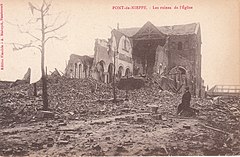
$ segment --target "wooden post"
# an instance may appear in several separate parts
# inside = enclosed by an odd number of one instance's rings
[[[36,96],[37,96],[37,88],[36,83],[33,83],[34,92],[33,95]]]
[[[113,102],[116,103],[116,88],[115,81],[116,79],[115,78],[116,64],[116,55],[114,50],[114,69],[113,82],[113,95],[114,99],[113,97]]]

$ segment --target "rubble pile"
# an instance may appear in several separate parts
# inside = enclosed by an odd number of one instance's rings
[[[150,80],[146,79],[145,86],[139,89],[131,90],[127,91],[128,95],[129,101],[125,100],[126,91],[116,89],[117,99],[117,103],[113,103],[113,87],[109,84],[104,84],[92,79],[74,79],[58,76],[48,76],[48,94],[50,111],[41,111],[42,106],[41,91],[41,81],[37,82],[38,97],[33,96],[33,86],[28,84],[22,84],[0,91],[0,155],[23,155],[36,154],[34,155],[65,156],[100,155],[240,155],[240,130],[239,132],[240,124],[240,99],[238,98],[212,100],[193,98],[190,105],[201,112],[195,117],[185,117],[176,115],[176,109],[181,100],[181,95],[160,89],[157,80]]]
[[[8,88],[0,90],[0,126],[5,124],[7,125],[11,123],[23,122],[24,121],[29,120],[29,119],[37,110],[39,108],[42,106],[41,98],[37,97],[33,97],[29,96],[29,92],[31,88],[32,87],[28,84],[20,84],[22,85],[15,86],[11,88]]]
[[[124,112],[147,112],[150,108],[146,106],[156,104],[162,106],[166,104],[172,104],[167,108],[163,107],[162,110],[166,112],[173,111],[173,108],[177,106],[178,97],[175,97],[172,93],[165,91],[161,91],[158,86],[154,86],[154,84],[148,84],[143,88],[129,91],[130,103],[123,103],[125,96],[125,91],[116,89],[117,99],[122,100],[117,103],[112,103],[113,95],[113,87],[110,85],[102,83],[90,78],[88,79],[70,79],[65,77],[53,76],[48,76],[48,96],[50,109],[60,118],[67,118],[81,120],[87,119],[91,116],[92,117],[99,118],[105,115],[118,115]],[[28,84],[22,84],[3,91],[0,96],[1,98],[1,106],[2,110],[9,110],[10,114],[6,114],[9,112],[1,112],[1,123],[3,123],[3,118],[5,123],[13,122],[16,117],[18,122],[23,122],[26,120],[36,121],[37,116],[37,111],[41,110],[41,105],[42,101],[41,96],[41,81],[37,82],[38,97],[33,97],[33,86]]]
[[[212,155],[216,155],[216,152],[220,152],[219,156],[220,155],[226,155],[226,152],[230,154],[239,155],[240,141],[240,98],[229,98],[219,97],[218,96],[217,101],[207,100],[200,100],[202,101],[196,100],[194,105],[201,109],[201,113],[198,118],[205,123],[206,123],[206,126],[210,126],[212,127],[206,127],[215,130],[216,134],[212,138],[216,139],[215,140],[213,148],[210,149],[210,152],[214,150],[215,150],[215,154]]]
[[[49,100],[50,108],[54,108],[55,112],[60,113],[58,114],[70,113],[71,115],[75,114],[75,116],[78,114],[80,118],[83,117],[87,118],[88,114],[89,116],[93,115],[98,112],[98,111],[103,110],[104,105],[102,104],[100,100],[110,100],[112,97],[112,87],[108,85],[101,83],[91,79],[70,79],[62,77],[56,80],[55,78],[51,80],[50,78],[48,92],[49,90]]]
[[[0,89],[5,89],[10,87],[13,82],[9,81],[1,81],[0,79]]]
[[[92,79],[81,79],[83,80],[75,79],[71,79],[63,77],[48,77],[48,90],[49,108],[53,110],[57,115],[63,116],[64,114],[68,114],[71,116],[75,114],[80,114],[80,117],[85,117],[93,115],[94,112],[99,112],[100,110],[107,109],[107,105],[111,105],[112,91],[112,86],[98,82]],[[0,124],[14,122],[24,122],[24,120],[34,120],[36,117],[37,111],[41,110],[42,106],[41,91],[41,80],[37,84],[38,96],[36,97],[33,96],[33,86],[28,84],[23,84],[9,88],[0,92],[0,109],[1,107],[0,116]],[[118,91],[118,93],[123,93],[125,92]],[[103,102],[99,101],[101,100],[106,100]],[[103,103],[107,103],[104,107]]]
[[[240,128],[239,122],[240,120],[240,105],[239,98],[235,98],[230,99],[222,98],[219,97],[217,102],[213,102],[212,100],[208,100],[196,101],[194,105],[201,109],[201,115],[199,118],[208,122],[209,124],[223,128],[224,131],[228,131],[235,130],[239,128]]]

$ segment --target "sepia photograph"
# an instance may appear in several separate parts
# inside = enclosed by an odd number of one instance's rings
[[[65,156],[69,157],[78,156],[240,156],[240,0],[99,0],[2,0],[0,4],[0,156],[31,156],[35,157],[50,156]]]

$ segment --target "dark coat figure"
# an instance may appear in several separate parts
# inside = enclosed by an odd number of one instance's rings
[[[177,114],[180,115],[178,114],[182,115],[182,114],[189,117],[190,116],[195,116],[199,114],[199,110],[195,109],[191,107],[190,108],[191,94],[189,91],[189,89],[190,88],[186,87],[185,92],[182,97],[182,103],[180,104],[179,105],[177,109]]]
[[[180,114],[185,110],[188,110],[190,108],[191,94],[189,91],[189,87],[186,87],[185,92],[182,97],[182,100],[181,105],[180,103],[177,109],[177,114],[181,113]]]
[[[182,105],[183,103],[185,107],[190,107],[191,95],[189,91],[189,88],[186,88],[186,90],[182,97]]]

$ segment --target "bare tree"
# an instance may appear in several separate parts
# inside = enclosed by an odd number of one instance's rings
[[[51,6],[51,2],[47,2],[43,0],[41,6],[33,5],[30,1],[28,4],[30,8],[33,18],[26,23],[30,25],[34,24],[37,28],[36,27],[37,32],[35,31],[34,33],[29,30],[26,30],[28,31],[22,29],[21,25],[17,24],[17,26],[20,32],[28,35],[32,40],[31,40],[27,43],[23,44],[17,43],[11,43],[13,46],[13,50],[18,51],[16,50],[21,50],[27,48],[36,48],[41,54],[41,72],[42,78],[41,76],[42,84],[42,91],[43,107],[44,111],[49,109],[48,103],[47,84],[46,74],[44,69],[45,65],[44,61],[45,55],[45,46],[47,42],[51,39],[56,39],[61,40],[65,38],[65,36],[61,36],[57,35],[56,31],[63,27],[67,22],[67,20],[64,22],[60,24],[56,24],[60,15],[60,13],[56,16],[51,24],[45,21],[47,17],[52,16],[49,12]]]

